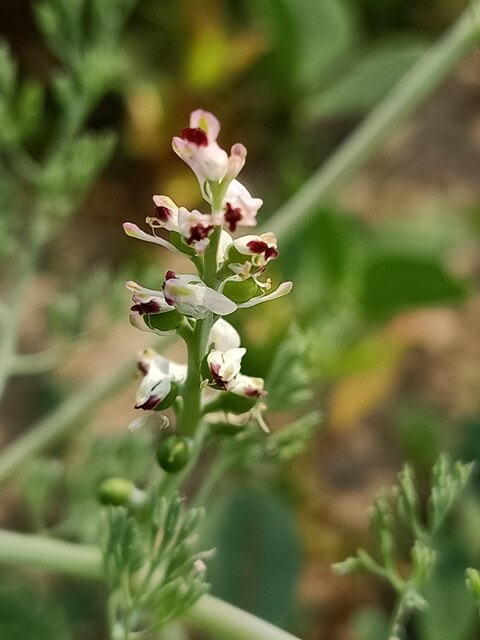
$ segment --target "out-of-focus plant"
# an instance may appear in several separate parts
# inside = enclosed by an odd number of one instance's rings
[[[2,392],[11,372],[28,373],[27,357],[16,354],[20,322],[27,307],[27,291],[40,260],[43,250],[62,228],[69,216],[75,211],[112,154],[115,139],[112,133],[90,133],[85,130],[86,119],[106,92],[119,82],[126,63],[119,44],[123,28],[134,5],[133,0],[96,0],[77,2],[63,2],[59,0],[45,0],[35,5],[35,15],[46,42],[62,66],[54,72],[48,90],[56,105],[56,118],[47,129],[40,130],[40,124],[47,121],[45,102],[46,88],[35,82],[22,79],[6,44],[0,46],[0,149],[2,220],[3,229],[1,253],[7,280],[2,301],[2,316],[0,386]],[[88,312],[88,304],[76,309],[77,321]]]
[[[432,468],[431,492],[427,506],[427,520],[423,520],[420,507],[420,501],[415,483],[415,477],[410,466],[406,465],[398,477],[398,484],[393,488],[390,501],[385,491],[377,497],[371,513],[370,521],[381,555],[380,561],[375,560],[366,550],[360,549],[355,556],[335,565],[334,569],[342,575],[357,571],[366,571],[388,582],[396,594],[396,606],[393,614],[389,636],[390,640],[400,640],[405,637],[405,628],[411,614],[416,611],[424,611],[429,605],[423,594],[424,588],[433,571],[438,558],[435,548],[435,538],[441,525],[451,510],[469,480],[472,470],[472,464],[453,463],[443,454]],[[411,571],[407,576],[402,575],[398,566],[402,541],[394,528],[400,524],[404,526],[414,540],[410,550]]]

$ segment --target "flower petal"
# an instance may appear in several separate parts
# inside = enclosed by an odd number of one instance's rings
[[[175,246],[166,240],[162,238],[149,234],[143,231],[134,223],[127,222],[123,224],[123,228],[125,232],[128,236],[148,242],[160,245],[177,255],[184,255]]]
[[[239,333],[236,330],[232,325],[222,318],[219,318],[212,327],[209,337],[209,346],[220,351],[228,351],[226,350],[240,347],[241,342]]]
[[[293,283],[289,281],[283,283],[273,292],[269,294],[253,298],[246,302],[237,304],[237,308],[246,308],[254,306],[258,304],[279,298],[289,294],[293,287]]]

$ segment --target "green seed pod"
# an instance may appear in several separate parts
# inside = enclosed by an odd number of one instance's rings
[[[218,400],[219,406],[222,410],[239,415],[248,411],[254,407],[258,400],[257,396],[252,398],[235,394],[231,392],[226,392],[221,394]]]
[[[151,328],[163,331],[173,331],[179,327],[183,320],[183,315],[176,310],[172,310],[164,313],[148,314],[144,316],[145,323]]]
[[[252,257],[250,255],[241,253],[233,244],[229,247],[227,256],[228,262],[232,263],[243,264]]]
[[[239,282],[228,281],[225,285],[222,292],[225,295],[233,301],[237,303],[241,303],[249,301],[252,298],[256,296],[261,295],[262,291],[253,279],[254,278],[249,278]]]
[[[100,502],[105,505],[120,506],[128,504],[135,490],[135,486],[128,480],[116,477],[105,480],[99,487],[97,495]]]
[[[161,441],[157,450],[157,460],[160,467],[169,473],[174,473],[179,471],[186,466],[190,458],[192,450],[192,443],[190,439],[176,435],[170,435]]]
[[[210,432],[216,436],[234,436],[246,429],[246,425],[236,425],[225,422],[216,422],[209,425]]]

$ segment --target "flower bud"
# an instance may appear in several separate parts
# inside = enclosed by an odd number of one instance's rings
[[[183,321],[183,315],[176,310],[167,312],[154,314],[148,314],[144,316],[144,323],[151,329],[162,331],[173,331],[178,328]]]
[[[160,467],[165,471],[169,473],[174,473],[179,471],[187,465],[191,456],[193,445],[190,439],[176,435],[170,435],[160,442],[157,451],[157,461]]]
[[[238,395],[235,393],[227,391],[227,392],[222,393],[218,400],[219,408],[226,412],[238,415],[245,413],[251,410],[258,401],[258,397],[249,397]]]
[[[118,506],[122,506],[128,504],[136,489],[132,482],[122,478],[117,478],[113,477],[106,480],[99,487],[97,495],[101,503],[105,505]]]

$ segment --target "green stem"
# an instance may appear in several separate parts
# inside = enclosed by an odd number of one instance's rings
[[[45,450],[65,437],[72,430],[80,424],[86,422],[96,408],[100,406],[104,401],[127,384],[132,380],[134,368],[130,360],[102,379],[94,381],[66,399],[59,407],[30,428],[26,434],[15,441],[0,454],[0,485],[6,481],[11,475],[27,461]],[[162,349],[171,344],[172,340],[165,338],[160,345]]]
[[[100,580],[104,577],[101,553],[98,547],[74,544],[32,535],[22,534],[0,530],[0,564],[17,566],[19,565],[57,571],[76,577]],[[224,640],[299,640],[296,637],[252,615],[209,595],[205,595],[190,609],[182,617],[193,627],[211,633]]]
[[[217,253],[221,232],[221,226],[217,226],[210,237],[210,243],[205,255],[203,279],[206,285],[212,288],[216,289],[217,285]]]
[[[409,115],[439,84],[478,40],[480,23],[480,2],[476,0],[470,4],[450,30],[435,44],[431,47],[398,83],[388,95],[368,116],[327,161],[311,177],[287,203],[279,209],[273,217],[268,220],[268,230],[273,232],[285,242],[300,231],[302,227],[314,214],[317,207],[335,193],[364,163],[392,132],[397,125]]]
[[[100,549],[93,546],[79,545],[43,537],[0,530],[0,563],[14,566],[18,565],[56,571],[77,577],[93,579],[101,579],[103,575],[102,555]]]
[[[192,335],[187,339],[188,361],[187,378],[185,384],[183,398],[183,408],[181,413],[179,426],[182,434],[192,436],[196,431],[201,415],[201,376],[200,372],[202,355],[201,348],[204,320],[198,320]]]
[[[8,311],[2,322],[2,338],[0,342],[0,400],[2,397],[8,382],[17,345],[19,327],[29,284],[35,272],[39,252],[37,226],[33,220],[30,233],[21,249],[12,279],[10,295],[5,301]]]
[[[211,596],[203,596],[193,607],[184,614],[184,618],[193,626],[210,633],[220,640],[299,640],[295,636],[259,618],[221,600]]]
[[[403,594],[399,594],[398,600],[392,616],[392,620],[390,626],[391,631],[390,632],[389,640],[403,640],[405,636],[405,626],[411,610],[406,606]]]

